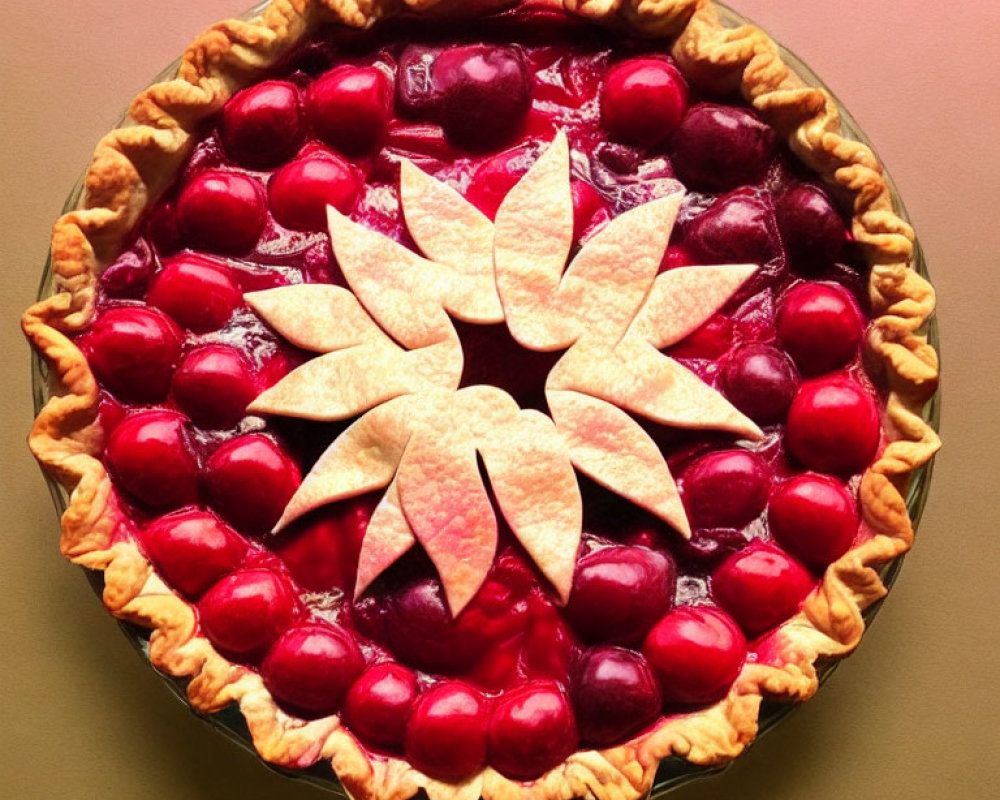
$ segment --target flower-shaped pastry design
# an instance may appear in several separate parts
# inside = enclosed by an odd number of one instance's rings
[[[332,248],[350,289],[332,285],[293,285],[246,295],[252,309],[292,344],[320,354],[289,374],[250,404],[251,412],[333,421],[358,417],[324,452],[289,503],[276,530],[323,504],[385,489],[365,532],[355,589],[362,594],[383,571],[419,542],[439,573],[452,614],[459,613],[483,584],[495,556],[499,525],[479,467],[480,459],[498,508],[515,535],[564,602],[569,596],[582,529],[582,506],[577,471],[664,520],[686,538],[691,532],[678,492],[662,453],[634,416],[670,426],[724,431],[757,439],[762,432],[712,388],[661,350],[687,336],[724,305],[755,270],[755,265],[689,266],[657,274],[682,198],[680,191],[620,214],[587,241],[567,266],[574,241],[569,145],[561,133],[507,196],[493,223],[453,189],[405,161],[401,165],[400,194],[406,225],[422,255],[329,209]],[[534,351],[565,351],[547,376],[545,391],[549,414],[521,408],[509,394],[489,384],[460,387],[464,354],[451,317],[475,324],[505,323],[519,345]]]

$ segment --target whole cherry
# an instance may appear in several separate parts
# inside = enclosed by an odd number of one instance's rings
[[[780,301],[775,322],[778,339],[804,373],[814,375],[830,372],[842,368],[855,359],[863,333],[862,316],[856,301],[847,290],[836,284],[805,282],[797,285],[784,294]]]
[[[244,417],[246,408],[257,394],[252,368],[244,355],[233,347],[220,344],[208,344],[192,350],[183,358],[175,373],[172,384],[172,394],[176,403],[191,419],[196,425],[205,428],[231,428]]]
[[[706,264],[751,263],[759,264],[768,260],[778,252],[778,242],[771,209],[763,199],[745,190],[741,190],[722,197],[688,224],[684,236],[684,244],[698,262]]]
[[[168,314],[181,325],[197,333],[205,333],[222,327],[242,301],[242,295],[234,279],[231,269],[225,263],[193,253],[184,253],[165,261],[162,271],[157,275],[147,296],[147,302]]]
[[[268,187],[272,214],[279,223],[289,229],[307,231],[321,231],[327,228],[327,215],[326,208],[329,204],[345,215],[350,213],[357,201],[361,188],[361,179],[357,169],[333,153],[303,157],[286,164],[271,177]]]
[[[572,709],[563,691],[552,681],[534,681],[505,692],[495,701],[490,719],[488,736],[489,762],[501,774],[517,780],[530,780],[538,777],[561,763],[576,750],[577,734]]]
[[[613,140],[635,145],[652,146],[662,144],[677,130],[687,109],[688,95],[687,84],[677,69],[665,60],[654,58],[633,58],[618,63],[608,70],[600,96],[601,124]]]
[[[447,681],[435,685],[421,696],[412,713],[406,727],[404,749],[407,760],[420,771],[431,777],[449,781],[458,781],[468,778],[485,766],[487,757],[487,726],[488,718],[486,698],[476,689],[460,681]]]
[[[793,399],[799,383],[799,376],[791,359],[782,351],[768,344],[755,343],[743,346],[725,361],[720,378],[721,389],[728,400],[739,410],[759,424],[766,425],[782,421],[785,417]]]
[[[176,211],[179,227],[191,244],[221,253],[244,253],[256,243],[266,222],[266,210],[263,188],[257,180],[247,175],[219,170],[207,170],[193,177],[183,188],[177,201]]]
[[[815,184],[798,184],[787,190],[777,201],[775,211],[777,222],[786,251],[794,265],[801,268],[810,269],[826,266],[836,258],[847,240],[847,228],[827,192]]]
[[[696,528],[740,528],[758,517],[765,508],[772,472],[760,457],[748,451],[734,449],[712,452],[698,458],[685,469],[680,479],[681,494],[692,526]]]
[[[768,524],[772,535],[781,546],[804,563],[815,569],[822,569],[845,553],[850,547],[858,533],[859,519],[856,499],[843,483],[831,477],[807,472],[782,483],[772,492],[768,507]]]
[[[280,80],[267,80],[238,92],[224,107],[220,127],[220,136],[227,153],[239,163],[252,168],[270,168],[278,165],[294,154],[302,140],[303,127],[298,88],[293,83]]]
[[[407,723],[419,693],[415,674],[407,668],[395,663],[382,663],[369,668],[357,680],[349,690],[344,705],[344,719],[347,726],[367,744],[395,751],[400,750],[403,745]]]
[[[384,70],[376,66],[362,66],[342,65],[319,78],[309,87],[307,105],[309,115],[314,129],[321,140],[338,150],[349,155],[359,155],[369,152],[379,145],[384,136],[391,113],[393,90],[391,79]]]
[[[601,646],[586,651],[578,664],[573,677],[571,696],[581,740],[591,746],[604,747],[620,743],[656,719],[660,712],[662,702],[658,682],[649,664],[641,654],[621,647]]]

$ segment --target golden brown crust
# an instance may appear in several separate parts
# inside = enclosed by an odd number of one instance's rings
[[[398,759],[370,758],[334,716],[305,723],[280,712],[255,672],[229,663],[198,633],[194,610],[162,583],[133,543],[114,534],[128,524],[98,456],[104,443],[97,417],[97,387],[85,360],[66,335],[84,328],[92,317],[96,277],[117,254],[145,208],[168,186],[189,151],[197,123],[219,109],[237,88],[276,61],[321,21],[360,27],[397,12],[463,13],[512,5],[511,0],[275,0],[257,19],[218,23],[186,50],[176,79],[146,89],[131,105],[133,125],[111,132],[99,143],[86,179],[82,205],[56,222],[52,242],[55,294],[31,307],[23,316],[23,330],[48,363],[52,379],[51,397],[34,424],[28,443],[42,464],[71,494],[63,520],[62,551],[72,562],[105,572],[104,602],[114,615],[151,628],[150,659],[161,671],[189,679],[188,694],[193,706],[207,712],[238,702],[262,758],[294,768],[329,759],[345,787],[356,797],[405,800],[423,786],[432,800],[519,800],[580,797],[633,800],[649,791],[660,759],[675,754],[698,764],[721,764],[739,754],[756,734],[759,707],[764,694],[804,700],[817,690],[816,659],[846,655],[856,646],[864,630],[862,611],[886,593],[877,569],[909,548],[914,537],[903,494],[908,477],[931,458],[941,443],[920,413],[937,386],[937,356],[921,332],[934,307],[933,289],[912,268],[914,233],[895,211],[890,189],[870,148],[841,136],[839,113],[827,92],[807,86],[782,63],[775,43],[754,27],[725,30],[709,0],[564,0],[569,12],[653,36],[676,37],[672,53],[691,82],[714,91],[739,91],[786,137],[793,151],[853,205],[853,232],[873,266],[869,290],[875,315],[869,342],[874,367],[890,388],[885,420],[892,439],[861,481],[860,496],[864,519],[874,536],[833,563],[798,615],[768,636],[724,700],[703,712],[665,719],[658,727],[624,745],[601,752],[581,751],[533,783],[514,783],[490,769],[459,785],[429,779]]]

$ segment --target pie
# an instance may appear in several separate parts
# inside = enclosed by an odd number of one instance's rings
[[[516,798],[640,798],[650,789],[660,760],[675,755],[697,765],[725,764],[754,738],[762,699],[804,700],[817,690],[817,663],[849,654],[864,632],[863,611],[886,593],[877,570],[909,548],[913,533],[902,492],[939,443],[920,411],[937,387],[937,360],[922,331],[934,307],[933,289],[911,267],[914,239],[869,148],[843,138],[834,101],[793,74],[757,28],[724,29],[712,4],[693,0],[524,2],[274,0],[257,18],[219,23],[187,48],[177,78],[147,89],[131,105],[131,122],[102,139],[88,173],[83,204],[56,222],[52,247],[56,292],[27,311],[23,329],[50,365],[54,387],[29,440],[42,465],[72,493],[60,546],[70,561],[104,573],[104,602],[115,616],[148,628],[151,663],[187,683],[191,705],[207,713],[238,703],[261,757],[289,769],[327,763],[355,798]]]

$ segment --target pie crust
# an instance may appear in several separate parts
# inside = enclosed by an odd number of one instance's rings
[[[903,496],[909,476],[935,454],[940,441],[920,414],[937,385],[937,356],[921,331],[934,309],[933,288],[912,269],[914,234],[896,212],[882,168],[869,148],[842,136],[836,104],[824,90],[807,86],[782,62],[776,44],[754,26],[724,29],[710,0],[535,0],[522,5],[564,7],[569,13],[648,36],[672,38],[674,59],[691,83],[740,92],[853,211],[852,232],[872,266],[869,288],[874,313],[868,342],[869,368],[888,388],[885,426],[891,439],[859,485],[863,519],[874,535],[830,565],[799,613],[767,637],[766,656],[746,665],[725,699],[707,709],[667,719],[623,745],[601,751],[581,750],[536,780],[518,783],[489,768],[459,784],[431,779],[396,757],[370,757],[334,715],[304,722],[278,708],[257,672],[228,662],[199,634],[193,607],[171,591],[158,577],[135,545],[114,535],[127,522],[99,455],[105,438],[97,419],[98,387],[84,357],[67,336],[84,328],[94,314],[96,277],[118,254],[145,209],[170,185],[194,143],[198,124],[323,22],[362,28],[390,15],[409,13],[458,16],[505,9],[518,3],[505,0],[275,0],[256,19],[220,22],[199,37],[184,53],[177,77],[143,91],[130,106],[130,124],[103,137],[86,176],[82,206],[56,221],[51,242],[55,294],[29,308],[22,320],[24,332],[50,365],[51,397],[36,420],[28,443],[43,466],[71,495],[62,523],[61,551],[72,562],[104,573],[104,603],[115,616],[152,629],[149,652],[153,665],[170,675],[187,678],[190,703],[201,712],[214,712],[235,701],[246,719],[256,748],[266,761],[295,769],[328,760],[346,789],[355,797],[404,800],[423,788],[432,800],[594,797],[636,799],[649,792],[660,760],[674,754],[698,765],[720,765],[737,756],[755,736],[764,695],[802,701],[818,689],[816,661],[847,655],[858,643],[864,630],[863,611],[887,593],[877,570],[909,549],[914,535]]]

